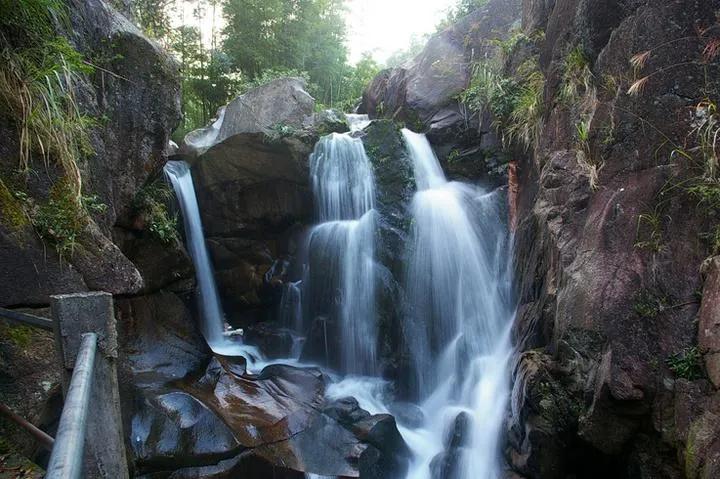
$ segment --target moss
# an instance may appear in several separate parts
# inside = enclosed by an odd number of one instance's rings
[[[25,197],[24,193],[11,191],[0,178],[0,214],[3,224],[14,231],[20,231],[29,224],[29,220],[22,203],[22,199]]]
[[[32,217],[33,224],[41,237],[51,242],[60,256],[71,256],[78,239],[88,222],[87,212],[83,205],[82,198],[76,198],[74,187],[68,179],[62,178],[52,186],[47,202],[39,206]]]
[[[19,325],[15,325],[4,323],[0,323],[0,330],[2,337],[8,340],[16,346],[22,349],[27,348],[32,343],[33,331],[30,327]]]

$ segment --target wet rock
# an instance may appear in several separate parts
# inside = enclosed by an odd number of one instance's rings
[[[425,414],[421,408],[413,403],[405,402],[395,402],[390,404],[388,408],[392,415],[397,419],[400,424],[410,428],[418,428],[422,426],[426,419]]]
[[[359,421],[369,418],[371,415],[366,411],[360,408],[357,400],[352,397],[347,397],[338,399],[327,404],[324,409],[325,414],[346,426],[350,426]]]
[[[710,262],[704,286],[701,307],[699,312],[698,343],[704,354],[706,370],[710,379],[716,387],[720,389],[720,257],[714,257]]]
[[[221,419],[191,395],[181,392],[173,392],[146,399],[133,416],[130,434],[130,440],[137,466],[140,471],[174,469],[190,465],[212,464],[222,459],[234,456],[241,449],[233,433]]]
[[[243,337],[245,342],[257,346],[267,358],[288,358],[295,340],[296,333],[289,329],[283,327],[274,321],[251,324],[244,328],[244,333]]]
[[[471,439],[472,418],[468,413],[463,411],[456,416],[445,438],[445,446],[447,449],[451,449],[468,446]]]
[[[155,294],[116,300],[116,314],[121,344],[121,360],[119,364],[120,386],[161,389],[171,382],[181,379],[204,365],[210,354],[194,317],[182,298],[175,293],[159,292]],[[124,397],[132,395],[129,391]]]
[[[272,309],[278,302],[281,291],[268,283],[267,274],[276,262],[288,259],[297,252],[298,238],[303,232],[299,225],[309,222],[312,212],[312,196],[310,191],[307,156],[311,146],[297,139],[270,140],[262,134],[240,134],[223,141],[206,152],[193,168],[193,176],[207,242],[216,273],[217,282],[226,312],[232,319],[247,320],[248,314],[254,319],[270,319]]]
[[[328,109],[314,114],[313,124],[313,128],[320,137],[331,133],[344,133],[349,131],[349,126],[346,118],[343,112],[333,109]]]

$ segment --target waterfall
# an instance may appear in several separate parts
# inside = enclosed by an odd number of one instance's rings
[[[375,187],[372,169],[361,140],[346,134],[331,134],[320,139],[310,158],[311,181],[315,199],[317,219],[321,222],[312,229],[308,243],[309,257],[308,279],[303,291],[303,296],[309,296],[309,314],[312,319],[325,316],[339,321],[340,343],[340,370],[346,373],[369,374],[376,371],[376,344],[377,340],[375,304],[375,213],[374,207]]]
[[[215,144],[223,124],[226,109],[225,105],[217,111],[217,117],[213,123],[206,127],[191,131],[184,137],[184,144],[189,148],[195,151],[197,155],[201,155]]]
[[[212,265],[206,246],[200,214],[190,168],[188,164],[183,161],[168,161],[164,167],[165,174],[173,186],[182,213],[187,247],[194,265],[197,283],[197,291],[200,313],[202,319],[201,328],[206,341],[213,351],[219,354],[234,356],[245,356],[249,366],[263,357],[257,349],[243,344],[239,337],[228,338],[224,336],[225,322],[213,273]]]
[[[369,116],[366,114],[346,114],[345,116],[349,126],[351,132],[356,131],[362,130],[370,124]]]
[[[413,164],[418,190],[413,199],[411,238],[407,246],[405,285],[407,297],[406,337],[410,351],[415,389],[421,399],[426,418],[426,426],[406,435],[406,440],[417,456],[408,478],[429,478],[431,467],[450,467],[443,473],[462,479],[493,479],[500,476],[500,457],[498,441],[508,394],[509,327],[513,314],[508,257],[509,240],[504,218],[503,198],[499,192],[485,192],[469,185],[447,181],[436,157],[424,135],[402,130]],[[454,453],[447,450],[446,459],[454,464],[434,458],[445,450],[444,439],[456,422],[461,420],[469,424],[462,446]]]

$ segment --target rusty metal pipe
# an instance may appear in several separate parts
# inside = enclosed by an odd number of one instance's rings
[[[0,413],[2,414],[18,425],[26,431],[41,445],[49,451],[52,451],[54,443],[54,439],[49,435],[25,419],[13,412],[9,407],[4,404],[0,403]]]

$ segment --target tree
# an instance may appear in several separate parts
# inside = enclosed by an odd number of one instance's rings
[[[222,8],[226,19],[223,48],[243,76],[253,81],[266,70],[295,70],[308,73],[310,79],[318,88],[319,100],[330,105],[337,100],[346,69],[347,50],[344,44],[346,27],[343,16],[344,0],[226,0]]]

